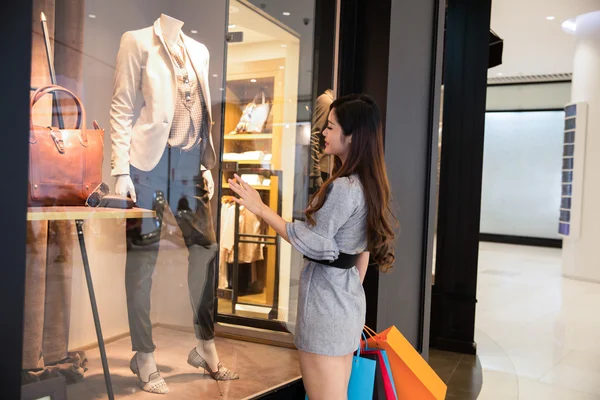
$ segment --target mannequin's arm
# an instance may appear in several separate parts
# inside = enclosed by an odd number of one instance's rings
[[[115,191],[116,194],[127,197],[126,196],[129,194],[134,202],[137,202],[137,199],[134,185],[130,175],[126,174],[124,175],[120,175],[116,176]]]
[[[116,176],[129,174],[131,135],[133,123],[134,108],[137,92],[140,86],[142,54],[137,42],[130,32],[126,32],[121,39],[119,51],[117,57],[115,71],[115,80],[110,112],[110,122],[112,146],[111,175]]]
[[[203,177],[206,181],[207,187],[209,194],[209,199],[212,199],[214,195],[214,182],[211,171],[207,169],[203,166],[201,166],[202,175]]]

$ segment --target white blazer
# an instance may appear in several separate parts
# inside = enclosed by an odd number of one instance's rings
[[[159,18],[152,27],[124,33],[121,40],[116,63],[114,88],[110,112],[110,124],[112,144],[111,175],[130,174],[130,164],[143,171],[150,171],[158,164],[167,144],[174,115],[177,92],[175,67],[163,40]],[[211,169],[216,165],[216,157],[210,129],[213,125],[208,80],[209,52],[206,46],[182,34],[183,41],[205,97],[209,118],[209,141],[201,161],[204,168]],[[140,93],[143,100],[138,119],[133,123],[136,99]]]

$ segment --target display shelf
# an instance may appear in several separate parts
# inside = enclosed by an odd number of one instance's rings
[[[244,134],[240,133],[241,134],[228,134],[224,135],[224,139],[227,140],[272,140],[273,138],[273,134],[271,133],[249,133]]]
[[[269,165],[273,162],[269,160],[233,160],[229,159],[224,161],[229,162],[235,162],[241,165]]]
[[[257,185],[249,185],[252,187],[257,190],[271,190],[271,186]],[[226,183],[224,185],[223,183],[223,188],[229,189],[230,187],[230,185]]]
[[[127,209],[105,208],[96,208],[81,206],[53,206],[49,207],[28,207],[27,220],[31,221],[54,220],[80,220],[103,219],[114,219],[151,218],[156,216],[156,211],[139,208]]]

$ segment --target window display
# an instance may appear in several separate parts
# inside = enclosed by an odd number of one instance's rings
[[[296,352],[288,345],[293,339],[302,257],[263,221],[231,200],[235,194],[226,181],[237,173],[260,192],[266,204],[287,220],[292,220],[309,191],[310,144],[320,133],[310,125],[321,125],[328,104],[316,102],[319,112],[312,116],[312,75],[314,2],[294,6],[294,19],[278,11],[281,4],[255,4],[244,0],[222,2],[181,0],[177,2],[34,0],[31,91],[30,167],[23,370],[23,385],[38,383],[60,376],[66,377],[68,398],[83,399],[155,396],[160,393],[177,398],[203,393],[203,398],[244,398],[299,376]],[[265,379],[260,359],[273,359],[270,367],[280,372]],[[318,93],[334,100],[332,90]],[[268,338],[277,331],[277,341]]]

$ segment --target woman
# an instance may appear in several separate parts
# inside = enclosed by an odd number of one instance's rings
[[[284,239],[288,241],[305,256],[305,266],[301,274],[295,344],[298,349],[303,381],[310,400],[325,399],[329,400],[346,399],[354,352],[358,347],[365,319],[366,303],[362,284],[370,258],[384,271],[391,267],[395,259],[392,244],[395,236],[393,227],[394,217],[390,207],[390,191],[385,168],[380,114],[376,103],[367,95],[352,95],[340,98],[332,103],[326,128],[323,132],[325,139],[325,153],[335,156],[336,167],[332,176],[314,196],[306,212],[306,222],[288,223],[262,202],[259,193],[235,175],[235,180],[229,180],[230,186],[239,196],[237,202],[264,220]]]

